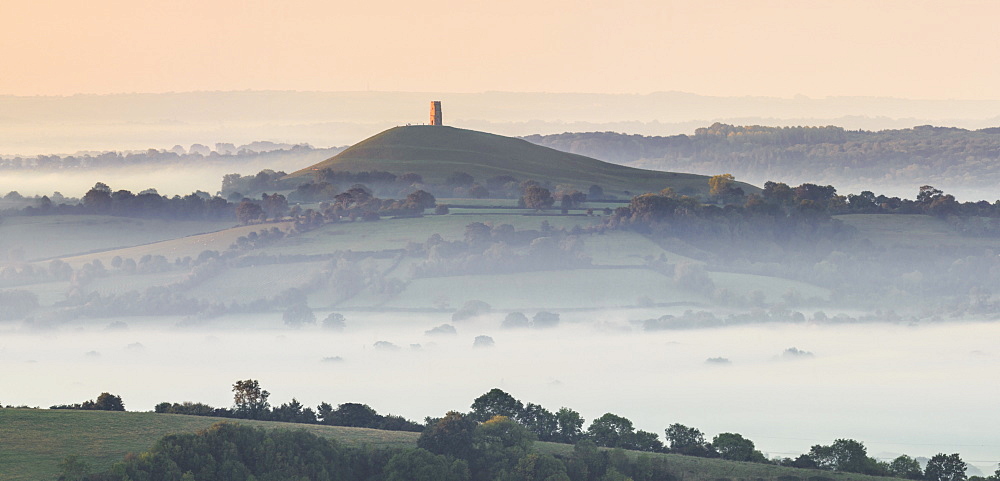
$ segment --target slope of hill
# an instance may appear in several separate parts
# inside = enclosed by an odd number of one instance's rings
[[[612,194],[654,192],[670,187],[683,194],[691,195],[706,194],[708,190],[707,176],[699,175],[643,170],[613,164],[536,145],[523,140],[453,127],[427,126],[406,126],[392,128],[367,139],[329,159],[291,174],[291,177],[303,176],[325,168],[351,172],[378,170],[400,174],[410,172],[419,173],[427,182],[442,183],[449,174],[456,172],[468,173],[481,183],[492,177],[508,174],[519,180],[531,179],[571,185],[583,191],[595,184]],[[745,192],[758,192],[758,188],[745,184],[740,184]]]
[[[162,437],[168,434],[192,432],[207,428],[218,421],[227,421],[223,418],[131,412],[20,409],[0,409],[0,437],[5,441],[0,447],[0,479],[11,481],[53,479],[59,474],[58,466],[67,456],[75,455],[98,470],[106,469],[130,452],[139,453],[148,450]],[[789,468],[774,465],[747,463],[669,454],[653,454],[666,458],[671,473],[678,479],[688,481],[743,480],[766,481],[870,481],[891,479],[848,473]],[[332,439],[349,446],[367,445],[377,448],[400,448],[415,447],[419,434],[409,432],[243,420],[238,423],[268,428],[304,429],[316,435]],[[534,445],[536,451],[557,455],[571,455],[573,445],[539,442]],[[629,452],[629,456],[638,456],[638,452]]]

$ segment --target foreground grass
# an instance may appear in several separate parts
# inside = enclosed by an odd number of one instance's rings
[[[23,409],[0,409],[0,479],[8,481],[29,481],[55,479],[59,473],[58,465],[69,455],[76,455],[99,470],[105,470],[131,452],[139,453],[152,448],[156,441],[168,434],[195,432],[227,419],[220,418],[151,413]],[[345,445],[368,445],[385,448],[396,447],[415,447],[418,433],[243,420],[228,420],[254,426],[287,429],[304,429],[319,436],[334,439]]]
[[[221,418],[149,413],[28,409],[0,409],[0,479],[8,481],[53,480],[59,475],[58,464],[70,455],[76,455],[98,470],[105,470],[131,452],[139,453],[148,450],[162,437],[169,434],[196,432],[222,420],[272,429],[303,429],[316,435],[335,440],[344,445],[355,446],[369,445],[378,448],[415,448],[419,433],[243,420],[228,420]],[[666,459],[672,473],[680,481],[873,481],[890,479],[846,473],[789,468],[771,465],[755,464],[677,455],[628,452],[629,457],[648,455]],[[536,452],[557,455],[570,455],[574,449],[571,445],[552,443],[535,443]]]

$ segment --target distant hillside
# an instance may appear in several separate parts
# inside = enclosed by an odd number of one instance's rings
[[[629,135],[611,132],[592,132],[526,136],[525,140],[544,146],[634,167],[708,174],[731,173],[738,179],[757,184],[770,180],[796,184],[806,182],[835,185],[841,194],[871,190],[894,195],[914,196],[919,186],[929,184],[960,196],[961,200],[995,200],[1000,194],[995,188],[1000,182],[1000,129],[992,128],[973,131],[958,128],[922,126],[905,129],[877,131],[849,130],[837,126],[814,127],[737,126],[717,123],[697,130],[694,135],[658,136]]]
[[[393,128],[371,137],[324,161],[293,173],[291,177],[304,176],[325,168],[351,172],[378,170],[400,174],[412,172],[422,175],[426,182],[441,183],[453,172],[466,172],[481,183],[492,177],[508,174],[519,180],[531,179],[559,184],[569,184],[585,192],[593,184],[599,185],[607,192],[616,194],[654,192],[670,187],[680,193],[690,195],[706,194],[708,190],[708,176],[637,169],[613,164],[536,145],[523,140],[475,131],[448,127],[424,126],[408,126]],[[742,187],[747,193],[760,191],[755,187],[743,183]]]

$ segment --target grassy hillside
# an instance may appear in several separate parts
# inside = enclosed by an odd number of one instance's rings
[[[140,452],[150,449],[159,438],[171,433],[196,432],[224,419],[220,418],[148,413],[124,412],[16,409],[0,409],[0,439],[5,440],[0,446],[0,479],[9,481],[54,479],[59,473],[58,465],[66,456],[75,455],[99,469],[105,469],[122,460],[127,452]],[[335,439],[346,445],[372,445],[378,447],[410,447],[416,444],[418,433],[310,425],[295,425],[271,422],[242,420],[240,423],[266,427],[305,429],[317,435]]]
[[[96,468],[102,470],[121,460],[129,452],[142,452],[152,447],[156,441],[167,434],[198,431],[224,419],[219,418],[131,412],[77,411],[18,409],[0,409],[0,457],[0,479],[11,481],[28,481],[54,479],[59,473],[58,464],[68,455],[76,455]],[[666,454],[653,454],[666,459],[674,475],[684,481],[871,481],[889,479],[862,475],[790,468]],[[369,445],[382,448],[414,447],[420,434],[407,432],[241,420],[240,423],[269,428],[304,429],[317,435],[336,440],[345,445]],[[535,443],[536,451],[552,454],[571,454],[573,447],[569,444]],[[631,456],[640,455],[632,451]]]
[[[7,253],[14,250],[21,250],[24,260],[31,261],[147,244],[192,235],[217,231],[233,226],[236,221],[182,221],[87,215],[59,215],[55,216],[16,216],[4,217],[0,223],[0,252]]]
[[[314,171],[326,168],[351,172],[378,170],[400,174],[410,172],[420,173],[427,182],[440,183],[450,174],[457,171],[466,172],[481,182],[498,175],[510,175],[520,180],[532,179],[560,184],[572,185],[584,192],[593,184],[601,185],[607,193],[619,195],[626,191],[633,193],[655,192],[670,187],[685,195],[707,194],[708,189],[707,176],[636,169],[609,163],[536,145],[523,140],[453,127],[427,126],[408,126],[392,128],[367,139],[329,159],[291,174],[292,177],[308,175]],[[742,188],[749,193],[760,191],[755,187],[741,183]]]

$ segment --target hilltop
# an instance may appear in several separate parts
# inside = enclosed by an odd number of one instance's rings
[[[492,177],[507,175],[522,180],[547,181],[555,185],[566,184],[585,191],[592,185],[600,185],[608,194],[656,192],[669,187],[684,195],[705,195],[708,191],[708,176],[647,170],[618,165],[533,144],[524,140],[476,131],[444,126],[404,126],[389,129],[356,144],[336,156],[292,173],[289,178],[302,177],[323,169],[357,172],[378,170],[401,174],[411,172],[419,174],[429,183],[442,183],[453,172],[466,172],[482,183]],[[759,192],[759,188],[746,184],[739,184],[748,193]]]

